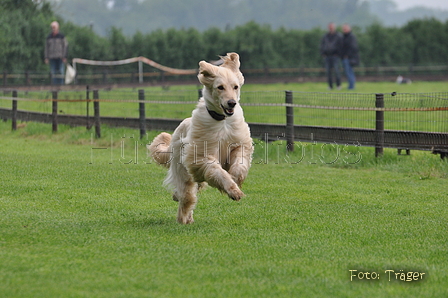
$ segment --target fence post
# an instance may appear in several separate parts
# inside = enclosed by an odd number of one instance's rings
[[[12,130],[17,130],[17,100],[13,99],[15,100],[12,100]],[[12,92],[12,96],[13,98],[17,98],[17,90],[13,90]]]
[[[73,62],[72,60],[72,65],[75,72],[74,84],[77,85],[78,85],[78,75],[76,67],[76,62]]]
[[[89,130],[91,129],[90,120],[89,104],[90,102],[90,88],[88,84],[86,87],[86,129]]]
[[[58,100],[57,102],[58,97],[58,93],[57,91],[53,91],[52,94],[52,132],[57,132],[58,128],[58,121],[57,117],[58,109]]]
[[[378,157],[383,155],[384,142],[384,110],[380,110],[382,111],[376,111],[376,138],[375,153],[375,157]],[[384,108],[384,94],[378,93],[376,96],[375,107],[378,108]]]
[[[293,95],[292,91],[285,91],[286,114],[286,132],[287,150],[292,152],[293,150],[294,152],[294,110],[292,106],[293,102]]]
[[[3,74],[3,86],[6,86],[7,84],[7,71],[4,71]]]
[[[138,91],[139,107],[139,115],[140,135],[140,139],[143,139],[146,134],[146,124],[145,107],[145,103],[143,102],[145,99],[145,93],[143,89],[139,89]]]
[[[139,60],[138,63],[139,78],[139,82],[140,84],[143,83],[143,65],[141,60]]]
[[[95,129],[95,134],[96,138],[101,138],[100,118],[100,114],[99,95],[98,90],[93,90],[94,108]]]

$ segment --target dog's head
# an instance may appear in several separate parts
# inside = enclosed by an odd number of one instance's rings
[[[201,83],[205,86],[206,90],[210,96],[204,96],[208,108],[216,112],[221,114],[223,113],[228,116],[232,116],[234,112],[234,108],[239,101],[240,97],[240,89],[244,82],[244,78],[240,70],[240,66],[239,55],[236,53],[228,53],[227,55],[220,58],[225,62],[220,66],[216,66],[204,61],[199,62],[199,71],[198,78]]]

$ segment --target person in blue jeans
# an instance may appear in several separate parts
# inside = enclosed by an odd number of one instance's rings
[[[355,87],[356,78],[353,67],[359,64],[359,52],[357,40],[352,31],[350,25],[344,23],[342,27],[343,35],[342,48],[341,52],[342,62],[344,69],[348,82],[348,89],[352,91]]]
[[[332,70],[334,70],[337,88],[340,89],[341,82],[339,68],[342,45],[342,35],[336,31],[336,27],[335,23],[329,23],[328,28],[328,32],[323,37],[321,41],[320,48],[320,53],[324,59],[329,89],[333,89],[333,81]]]
[[[45,63],[50,65],[50,71],[52,75],[53,79],[52,84],[57,85],[64,85],[64,78],[65,64],[67,61],[67,55],[68,43],[64,35],[59,32],[59,23],[55,21],[51,23],[51,33],[47,36],[45,46]]]

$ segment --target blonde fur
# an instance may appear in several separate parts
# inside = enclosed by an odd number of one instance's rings
[[[240,65],[238,53],[228,53],[227,56],[221,57],[225,62],[219,67],[203,61],[199,62],[199,70],[198,79],[204,85],[203,96],[192,113],[192,117],[186,119],[177,127],[172,136],[167,133],[160,133],[148,147],[151,155],[155,161],[168,168],[168,175],[163,183],[173,190],[173,199],[179,202],[177,218],[179,223],[188,224],[193,222],[193,211],[196,205],[198,190],[206,183],[225,193],[234,200],[240,200],[244,195],[240,188],[248,173],[250,167],[253,150],[249,127],[245,121],[242,108],[238,103],[240,99],[240,89],[244,82],[244,78],[239,69]],[[226,118],[222,120],[212,119],[211,112]]]

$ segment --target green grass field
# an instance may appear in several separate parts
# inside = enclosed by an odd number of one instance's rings
[[[60,126],[58,134],[51,135],[51,125],[30,123],[15,132],[10,132],[11,122],[0,122],[1,191],[0,197],[0,293],[4,297],[448,297],[448,195],[447,191],[448,162],[426,152],[412,151],[411,156],[398,156],[394,150],[386,150],[382,158],[374,159],[372,148],[339,147],[304,144],[297,144],[297,148],[304,147],[304,159],[299,149],[287,156],[282,143],[265,144],[257,141],[253,165],[243,188],[247,196],[239,202],[234,202],[210,187],[201,193],[195,216],[195,223],[187,226],[178,225],[175,219],[177,204],[161,185],[167,170],[152,163],[146,156],[145,143],[157,133],[150,132],[147,140],[137,141],[138,130],[102,128],[103,139],[91,141],[91,132],[82,127],[74,128]],[[358,280],[358,272],[375,272],[380,279]],[[400,281],[401,273],[418,272],[418,280]]]

